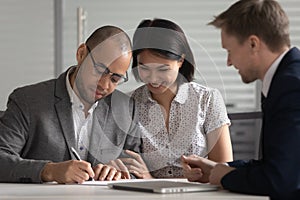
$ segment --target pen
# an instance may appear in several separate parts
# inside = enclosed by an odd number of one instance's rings
[[[72,154],[73,154],[75,158],[79,161],[81,161],[81,159],[79,155],[73,147],[71,147]]]
[[[81,159],[79,155],[76,150],[72,147],[71,146],[71,151],[75,158],[79,161],[81,161]],[[89,181],[93,181],[95,180],[91,177],[87,180]]]

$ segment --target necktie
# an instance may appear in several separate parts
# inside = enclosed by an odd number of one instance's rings
[[[264,108],[264,103],[266,98],[262,92],[261,95],[261,108],[262,112]]]
[[[264,112],[265,100],[266,98],[262,92],[261,94],[261,102],[262,118],[262,123],[260,135],[259,148],[259,153],[258,158],[261,159],[263,158],[263,137],[264,121]]]

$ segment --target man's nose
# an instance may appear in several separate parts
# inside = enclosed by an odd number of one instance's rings
[[[152,71],[153,72],[150,72],[147,78],[148,82],[151,83],[156,83],[158,79],[158,76],[156,72]]]
[[[111,75],[103,74],[100,78],[98,82],[98,84],[102,89],[107,90],[109,88],[111,80],[110,81],[110,76]]]

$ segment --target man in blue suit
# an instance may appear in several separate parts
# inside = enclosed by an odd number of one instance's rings
[[[228,163],[217,163],[195,156],[182,157],[182,164],[187,178],[191,181],[208,182],[219,185],[228,190],[243,193],[261,195],[268,195],[273,199],[280,199],[299,198],[300,182],[300,101],[300,49],[290,47],[289,28],[289,21],[287,15],[278,3],[273,0],[241,0],[219,15],[209,24],[221,29],[222,47],[228,51],[227,65],[236,67],[244,83],[249,83],[258,79],[262,80],[262,110],[263,114],[262,137],[262,158],[258,160],[242,161],[235,161]]]

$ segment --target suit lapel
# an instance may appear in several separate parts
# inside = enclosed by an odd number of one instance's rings
[[[91,136],[90,141],[89,149],[88,160],[92,165],[93,166],[97,164],[101,161],[101,147],[105,146],[103,138],[105,135],[105,129],[106,127],[109,110],[109,106],[107,104],[104,99],[103,99],[98,102],[98,105],[93,113],[93,123]]]
[[[295,47],[290,49],[282,59],[278,66],[278,67],[272,79],[267,97],[266,97],[262,103],[262,110],[263,116],[261,133],[262,159],[264,154],[263,149],[265,132],[264,131],[265,124],[271,122],[267,122],[267,118],[269,120],[272,115],[272,113],[274,109],[272,106],[276,105],[276,102],[273,102],[278,99],[278,95],[281,95],[283,92],[280,90],[285,90],[284,86],[282,84],[282,76],[279,76],[287,72],[284,71],[287,70],[287,66],[290,66],[290,63],[295,61],[295,60],[299,58],[300,51]]]
[[[61,101],[55,104],[55,106],[58,117],[60,124],[62,130],[69,150],[70,150],[71,147],[76,147],[75,136],[75,134],[73,124],[71,108],[70,102],[68,102],[64,100]]]
[[[66,78],[67,72],[65,72],[58,78],[56,82],[55,93],[56,98],[55,109],[59,120],[60,126],[64,135],[65,141],[67,145],[69,154],[70,152],[70,148],[76,146],[75,135],[73,122],[72,111],[72,107],[66,86]],[[71,154],[70,157],[72,157]]]
[[[281,77],[282,74],[287,73],[286,71],[287,66],[291,66],[291,62],[293,62],[298,59],[300,53],[298,49],[294,47],[290,49],[282,59],[278,66],[278,67],[272,79],[267,97],[265,100],[265,110],[269,111],[274,109],[268,105],[273,105],[273,99],[277,99],[277,95],[282,93],[281,89],[282,90],[285,90],[282,84]]]

